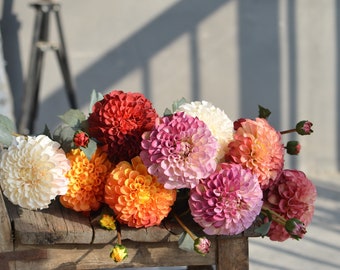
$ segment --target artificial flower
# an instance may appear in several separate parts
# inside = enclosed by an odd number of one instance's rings
[[[100,219],[99,222],[100,226],[105,229],[110,230],[114,230],[116,229],[115,218],[114,220],[113,216],[107,214],[103,214]]]
[[[110,258],[111,258],[116,262],[122,262],[126,257],[127,259],[128,255],[127,248],[121,244],[115,244],[113,248],[111,250],[110,254]]]
[[[201,178],[208,177],[215,169],[217,164],[216,160],[218,144],[205,123],[197,118],[195,118],[182,112],[178,112],[173,115],[162,117],[156,124],[153,130],[143,134],[142,147],[143,149],[140,155],[144,163],[148,168],[149,173],[157,176],[160,183],[164,184],[165,188],[169,189],[192,188],[196,186]]]
[[[303,172],[295,170],[284,170],[280,176],[277,183],[269,188],[264,197],[264,201],[267,206],[287,220],[294,218],[299,220],[306,226],[310,225],[314,211],[314,205],[317,194],[315,186],[306,176]],[[272,223],[268,235],[272,241],[283,241],[289,238],[291,236],[283,225],[273,222]]]
[[[242,119],[242,121],[238,121],[237,129],[234,134],[234,140],[229,145],[229,151],[227,154],[227,160],[241,165],[245,168],[247,168],[257,175],[261,188],[265,189],[274,183],[283,168],[284,162],[284,148],[281,139],[281,135],[264,119],[260,118],[256,118],[256,120],[246,119]]]
[[[107,159],[107,154],[99,149],[98,148],[89,161],[87,157],[83,151],[78,148],[72,150],[67,154],[67,158],[71,161],[71,168],[66,175],[69,179],[68,190],[66,194],[60,197],[60,201],[63,206],[67,208],[70,208],[76,211],[93,211],[98,209],[103,201],[104,203],[104,190],[106,178],[111,171],[113,164]]]
[[[240,164],[235,164],[221,163],[217,171],[205,179],[200,181],[198,185],[190,191],[189,205],[194,221],[200,225],[205,233],[209,235],[235,235],[240,233],[250,227],[261,210],[263,194],[256,175],[250,172],[250,170],[242,168]]]
[[[105,188],[105,201],[114,211],[119,222],[124,223],[131,227],[148,227],[160,224],[163,219],[167,216],[171,209],[171,207],[176,199],[176,191],[165,189],[163,185],[157,181],[156,177],[148,173],[147,169],[139,156],[131,159],[131,163],[124,161],[118,163],[109,176]]]
[[[118,90],[114,90],[108,94],[104,95],[104,98],[94,104],[92,113],[90,113],[88,120],[88,127],[90,136],[95,138],[99,143],[99,145],[109,154],[109,159],[115,163],[125,160],[129,160],[140,153],[141,147],[140,148],[141,137],[143,132],[151,130],[158,115],[149,100],[145,98],[143,94],[139,93],[127,93]]]
[[[194,101],[196,102],[186,103],[179,106],[178,111],[183,111],[188,114],[194,117],[197,117],[207,125],[211,132],[213,136],[217,139],[218,143],[218,148],[217,159],[222,162],[227,151],[229,142],[233,139],[233,123],[225,113],[224,111],[216,107],[210,103],[206,101]]]
[[[64,151],[60,148],[60,144],[52,140],[48,137],[44,135],[40,135],[36,137],[26,136],[18,136],[8,148],[2,150],[1,155],[0,177],[1,185],[4,195],[13,203],[25,208],[33,210],[47,208],[50,203],[57,195],[61,195],[66,193],[69,180],[65,176],[66,172],[70,169],[70,164],[66,156]]]

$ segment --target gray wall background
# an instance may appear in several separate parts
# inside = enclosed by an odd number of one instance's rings
[[[251,240],[251,269],[340,269],[340,259],[338,255],[340,224],[338,199],[340,195],[340,125],[339,109],[340,103],[340,2],[336,0],[144,0],[65,0],[60,2],[62,6],[61,15],[73,80],[76,86],[78,102],[84,112],[88,112],[89,95],[93,89],[105,93],[113,89],[142,92],[151,99],[160,114],[175,100],[184,97],[189,100],[205,99],[224,109],[231,119],[256,116],[258,104],[272,109],[270,122],[280,130],[292,128],[297,121],[307,119],[314,123],[314,135],[304,137],[286,136],[285,139],[298,139],[302,145],[302,153],[296,158],[287,158],[287,166],[304,170],[316,183],[319,195],[315,216],[310,231],[305,240],[299,242],[275,243],[261,239]],[[9,85],[14,99],[15,115],[19,116],[31,45],[35,13],[27,0],[0,0],[1,28],[4,54]],[[39,114],[36,123],[36,130],[41,131],[47,122],[51,128],[59,122],[57,117],[69,108],[60,71],[54,54],[50,52],[45,57],[40,94]],[[51,41],[58,41],[52,19],[50,29]]]

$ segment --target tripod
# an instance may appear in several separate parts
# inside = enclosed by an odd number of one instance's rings
[[[24,91],[24,97],[22,107],[21,118],[19,122],[19,132],[23,134],[28,134],[29,132],[33,132],[35,119],[37,114],[39,94],[40,83],[44,53],[50,50],[55,51],[62,74],[69,103],[71,108],[77,108],[75,93],[75,91],[71,77],[63,34],[61,22],[59,13],[60,9],[60,5],[52,0],[43,0],[32,3],[31,5],[36,11],[34,29],[31,52],[27,79]],[[51,13],[55,14],[57,29],[59,36],[59,43],[58,45],[50,43],[48,39],[49,33],[49,19]]]

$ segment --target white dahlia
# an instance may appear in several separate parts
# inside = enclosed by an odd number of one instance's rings
[[[48,137],[44,135],[40,135],[36,137],[25,136],[17,136],[12,144],[8,149],[4,149],[1,154],[0,169],[0,183],[4,194],[12,203],[31,210],[47,208],[51,201],[58,195],[64,195],[67,191],[69,179],[65,177],[66,172],[70,169],[70,163],[66,157],[65,152],[60,148],[60,144],[52,140]]]
[[[207,125],[213,136],[217,139],[218,143],[218,149],[217,158],[220,162],[224,160],[224,157],[228,149],[228,144],[233,138],[233,122],[229,118],[224,111],[216,107],[210,103],[206,101],[194,101],[194,102],[182,104],[178,109],[178,111],[183,111],[193,117],[196,117]]]

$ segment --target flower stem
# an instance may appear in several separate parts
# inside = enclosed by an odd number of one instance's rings
[[[190,230],[180,219],[175,213],[174,216],[176,220],[179,224],[185,231],[186,232],[188,233],[190,237],[194,240],[198,237],[197,236],[193,234]]]
[[[294,129],[284,130],[285,131],[280,131],[280,134],[286,134],[296,132],[296,131],[295,127]]]
[[[270,207],[262,206],[262,210],[264,211],[260,211],[267,216],[266,211],[269,212],[272,216],[273,220],[282,225],[285,226],[286,220],[286,219],[274,211],[269,208]]]

